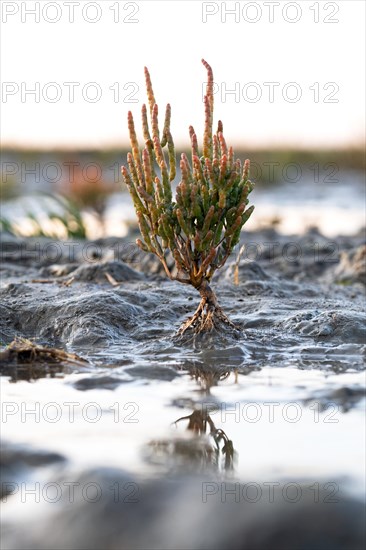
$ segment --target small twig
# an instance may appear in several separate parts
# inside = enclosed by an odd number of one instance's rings
[[[71,284],[75,281],[75,277],[72,277],[66,281],[62,282],[62,285],[67,287],[71,286]]]
[[[245,249],[245,245],[242,245],[240,249],[239,250],[234,266],[234,283],[235,285],[239,285],[239,265],[241,257]]]
[[[107,271],[105,274],[105,276],[110,284],[115,287],[121,285],[121,282],[117,282]]]

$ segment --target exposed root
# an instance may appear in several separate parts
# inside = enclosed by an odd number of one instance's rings
[[[231,320],[227,317],[218,303],[214,293],[206,281],[204,281],[198,289],[202,298],[200,303],[194,315],[186,320],[179,329],[176,335],[177,337],[181,337],[189,330],[193,331],[194,335],[215,331],[222,331],[223,328],[230,328],[236,330],[237,328]]]
[[[201,302],[194,315],[186,320],[177,332],[177,336],[181,336],[185,334],[191,328],[196,335],[204,332],[211,332],[214,330],[220,330],[223,324],[234,329],[238,329],[230,320],[219,306],[211,307],[202,299]]]

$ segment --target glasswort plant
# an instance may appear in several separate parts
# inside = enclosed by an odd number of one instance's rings
[[[188,331],[196,334],[235,327],[222,310],[210,285],[213,274],[225,264],[235,245],[239,242],[241,229],[253,212],[254,206],[248,207],[248,196],[254,187],[249,178],[249,160],[245,160],[243,168],[239,159],[235,159],[233,149],[227,146],[223,133],[223,124],[219,120],[216,134],[212,134],[214,102],[212,69],[206,61],[202,60],[208,75],[204,101],[205,121],[202,154],[200,156],[196,134],[193,127],[189,127],[191,143],[191,164],[186,154],[182,153],[180,162],[181,180],[176,187],[176,196],[174,201],[171,184],[176,176],[176,161],[174,143],[170,130],[171,106],[167,104],[163,129],[160,133],[158,122],[158,107],[156,103],[148,70],[145,67],[145,74],[150,120],[149,124],[146,105],[142,105],[142,124],[145,147],[140,152],[132,113],[128,112],[128,126],[132,150],[127,157],[128,167],[122,166],[122,175],[133,200],[143,241],[137,238],[137,244],[143,251],[153,253],[159,258],[169,279],[194,286],[201,295],[201,301],[195,313],[180,328],[177,334],[182,335]],[[177,274],[173,274],[167,263],[169,250],[174,258]]]

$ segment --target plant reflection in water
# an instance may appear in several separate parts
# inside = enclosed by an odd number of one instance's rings
[[[237,457],[233,442],[221,428],[217,428],[210,415],[210,408],[208,403],[203,403],[195,408],[191,414],[179,418],[171,424],[178,428],[179,423],[187,421],[186,429],[181,436],[173,436],[169,439],[155,440],[150,442],[148,446],[148,459],[155,464],[160,464],[174,470],[202,472],[215,470],[222,473],[233,471],[235,461]],[[238,369],[225,370],[205,367],[201,364],[193,363],[187,363],[183,365],[200,386],[200,390],[206,395],[210,395],[210,388],[227,379],[233,374],[235,385],[238,380]]]

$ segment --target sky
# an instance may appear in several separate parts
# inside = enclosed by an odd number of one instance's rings
[[[227,142],[245,148],[261,147],[324,148],[360,146],[365,136],[365,4],[363,0],[339,0],[335,2],[304,0],[295,2],[281,1],[227,2],[175,1],[46,1],[1,1],[1,146],[40,148],[97,148],[122,147],[128,144],[127,111],[132,110],[139,128],[141,105],[146,101],[143,70],[145,65],[149,67],[161,119],[168,101],[172,107],[172,134],[177,145],[188,144],[188,127],[191,123],[200,137],[203,129],[203,110],[202,97],[207,75],[200,59],[204,58],[212,65],[215,82],[215,121],[222,119]]]

